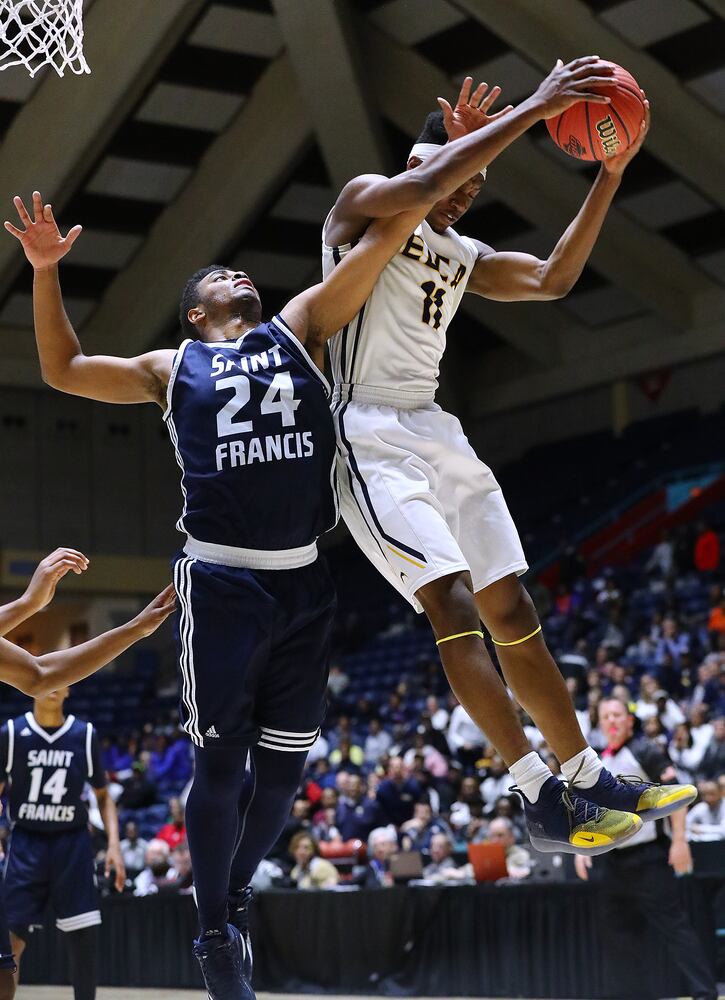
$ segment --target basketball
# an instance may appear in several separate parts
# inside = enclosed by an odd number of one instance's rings
[[[615,63],[616,88],[592,87],[594,91],[608,94],[612,100],[609,105],[586,101],[580,101],[559,115],[547,120],[546,125],[553,140],[568,155],[587,161],[600,161],[623,152],[634,142],[639,133],[641,123],[644,117],[644,99],[638,83],[630,73]]]

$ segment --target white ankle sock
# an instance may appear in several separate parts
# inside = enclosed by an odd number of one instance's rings
[[[529,802],[534,803],[538,800],[540,789],[547,780],[553,776],[551,771],[535,751],[531,751],[508,768],[516,784]]]
[[[589,788],[595,785],[604,766],[591,746],[586,748],[567,761],[561,764],[562,773],[569,783],[576,779],[576,787]]]

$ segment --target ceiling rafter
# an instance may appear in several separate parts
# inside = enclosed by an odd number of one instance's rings
[[[387,174],[392,165],[375,102],[371,98],[369,78],[361,64],[355,26],[347,0],[315,0],[315,17],[311,19],[309,8],[295,0],[272,0],[277,19],[328,170],[336,188],[340,189],[356,174],[372,172]],[[324,37],[325,43],[320,46],[319,39]]]
[[[86,15],[85,50],[93,74],[81,76],[66,74],[62,79],[51,71],[15,118],[4,139],[0,171],[0,190],[9,194],[20,193],[29,198],[29,185],[36,186],[58,212],[67,203],[83,181],[89,165],[94,163],[117,128],[140,98],[166,58],[204,7],[206,0],[170,0],[145,6],[141,22],[137,5],[116,0],[95,0]],[[5,295],[23,265],[23,257],[14,241],[0,239],[0,299]]]
[[[284,54],[271,62],[256,84],[249,99],[226,130],[210,146],[195,172],[176,200],[163,210],[139,252],[114,280],[83,332],[84,351],[98,352],[111,347],[129,355],[148,349],[167,329],[176,310],[180,291],[188,275],[226,251],[250,225],[290,170],[312,135],[308,117],[288,56]],[[274,156],[259,155],[272,149]]]
[[[725,123],[722,118],[686,89],[676,76],[645,51],[631,44],[604,24],[582,0],[570,0],[565,4],[543,4],[536,0],[508,0],[504,3],[490,3],[485,0],[458,0],[458,6],[483,24],[545,71],[552,69],[554,52],[566,59],[593,52],[619,63],[628,69],[653,99],[653,117],[648,145],[663,162],[686,177],[717,204],[725,208],[725,186],[722,181],[725,170]],[[711,7],[723,17],[723,0],[708,0]]]

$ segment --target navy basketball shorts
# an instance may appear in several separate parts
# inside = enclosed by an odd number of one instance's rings
[[[94,868],[94,859],[91,840],[86,827],[57,833],[39,833],[16,826],[12,831],[6,862],[4,880],[5,904],[9,928],[20,937],[24,937],[29,927],[42,927],[47,907],[51,903],[58,929],[69,932],[100,924],[101,918]]]
[[[288,752],[309,750],[317,738],[325,710],[332,626],[336,605],[335,591],[324,557],[300,568],[280,570],[251,570],[210,563],[180,553],[173,562],[179,609],[174,622],[180,680],[181,698],[180,712],[183,728],[197,746],[258,746]]]
[[[0,886],[0,970],[4,970],[15,971],[16,967],[11,948],[8,924],[6,916],[2,890]]]

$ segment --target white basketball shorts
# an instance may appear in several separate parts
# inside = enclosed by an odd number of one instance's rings
[[[419,611],[423,611],[414,594],[425,584],[458,571],[470,570],[475,592],[511,574],[522,575],[528,568],[521,542],[500,487],[491,470],[474,454],[458,419],[431,402],[413,410],[352,401],[336,403],[333,409],[339,445],[338,473],[343,517],[355,540],[377,569]]]

